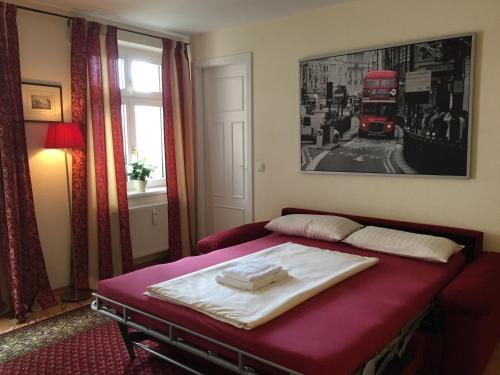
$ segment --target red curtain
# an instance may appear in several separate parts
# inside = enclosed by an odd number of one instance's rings
[[[102,71],[100,41],[100,24],[95,22],[88,23],[87,46],[87,58],[88,80],[90,95],[90,107],[92,122],[95,180],[97,211],[98,239],[99,271],[99,279],[105,279],[113,276],[111,238],[111,233],[109,211],[108,190],[104,116]]]
[[[97,212],[99,280],[113,276],[111,236],[111,225],[109,215],[109,209],[106,148],[106,142],[104,100],[100,38],[101,24],[94,22],[89,22],[86,30],[86,22],[82,19],[73,19],[72,26],[71,74],[72,78],[72,107],[73,121],[80,124],[83,136],[87,135],[87,110],[91,113]],[[108,26],[106,37],[107,68],[108,78],[114,166],[118,205],[120,242],[123,272],[130,272],[133,267],[129,222],[128,204],[121,118],[121,102],[118,73],[118,48],[116,27]],[[73,216],[72,221],[76,262],[77,285],[81,288],[88,288],[88,228],[87,149],[75,151],[73,155]],[[90,104],[87,108],[87,90],[89,90]]]
[[[113,26],[107,26],[106,45],[108,72],[109,95],[111,119],[113,149],[118,208],[119,221],[122,263],[124,273],[131,271],[133,265],[130,234],[128,202],[125,168],[121,112],[121,101],[118,71],[118,57],[117,28]]]
[[[174,133],[171,71],[172,69],[171,63],[172,41],[168,39],[163,39],[162,70],[163,109],[164,121],[164,137],[166,169],[166,180],[168,208],[169,258],[171,261],[179,259],[182,255],[181,242],[181,229],[177,175]]]
[[[192,126],[192,109],[189,60],[186,45],[181,42],[176,42],[174,50],[172,41],[165,39],[163,43],[162,74],[165,149],[168,208],[169,250],[170,261],[193,253],[192,233],[194,233],[195,194],[194,185],[194,134]]]
[[[0,102],[0,162],[0,251],[9,287],[11,306],[18,321],[23,321],[26,311],[26,306],[30,307],[37,299],[41,306],[45,308],[55,304],[55,300],[50,288],[37,228],[29,169],[23,116],[18,37],[15,6],[0,2]]]
[[[175,49],[175,58],[178,95],[179,97],[180,125],[182,141],[184,169],[184,181],[186,192],[187,220],[188,222],[187,228],[189,248],[189,253],[192,254],[194,248],[193,244],[192,231],[193,219],[191,209],[194,202],[191,202],[190,195],[191,184],[190,177],[190,173],[194,168],[194,160],[192,160],[192,153],[190,149],[194,140],[190,130],[191,125],[188,117],[188,112],[192,110],[191,106],[186,103],[187,97],[185,91],[185,87],[190,87],[190,83],[189,79],[190,75],[189,68],[187,72],[185,67],[189,67],[189,60],[186,43],[178,42]]]
[[[74,261],[72,265],[72,283],[83,289],[88,288],[88,217],[87,180],[87,84],[86,33],[85,20],[76,18],[72,20],[71,41],[71,91],[72,121],[79,124],[86,146],[82,149],[74,149],[72,155],[72,222]]]
[[[0,316],[3,315],[5,308],[6,310],[6,305],[3,301],[3,297],[2,293],[3,294],[1,290],[0,291]]]

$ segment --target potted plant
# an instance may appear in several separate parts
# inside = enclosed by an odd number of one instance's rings
[[[147,181],[150,177],[152,172],[154,171],[155,167],[148,164],[143,160],[138,160],[128,164],[127,167],[127,176],[129,176],[133,183],[134,190],[141,192],[145,192],[147,185]]]

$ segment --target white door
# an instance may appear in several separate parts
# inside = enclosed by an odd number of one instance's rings
[[[249,101],[249,88],[248,67],[244,64],[234,64],[203,69],[202,73],[203,79],[204,172],[205,192],[205,235],[251,222],[252,218],[251,196],[252,196],[250,148]]]

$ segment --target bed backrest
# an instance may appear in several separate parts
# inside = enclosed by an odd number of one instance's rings
[[[297,214],[335,215],[351,219],[366,226],[370,225],[407,231],[424,234],[439,236],[448,238],[460,244],[465,245],[464,252],[468,259],[472,260],[482,252],[483,248],[483,232],[467,229],[433,225],[392,220],[352,215],[341,213],[314,210],[298,208],[282,208],[282,215]]]

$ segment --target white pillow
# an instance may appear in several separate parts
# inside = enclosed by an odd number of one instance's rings
[[[446,263],[450,256],[462,250],[464,246],[458,244],[447,238],[420,234],[372,226],[368,226],[352,234],[342,241],[357,247],[387,253],[426,260],[436,262]]]
[[[364,226],[347,218],[330,215],[292,214],[279,217],[269,222],[265,227],[269,230],[276,232],[285,234],[329,241],[340,241],[355,231]]]

